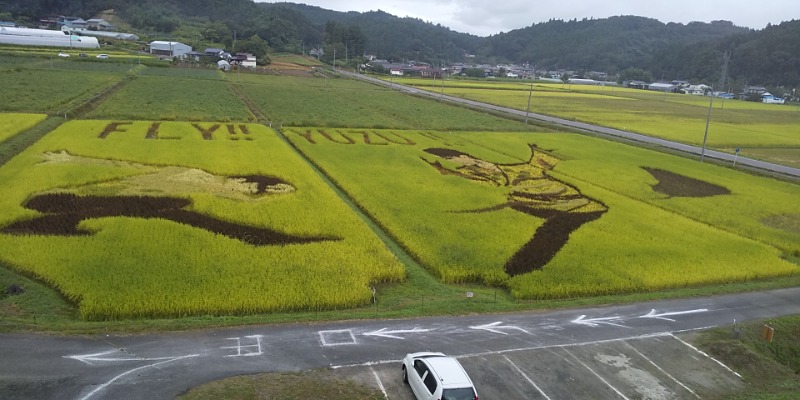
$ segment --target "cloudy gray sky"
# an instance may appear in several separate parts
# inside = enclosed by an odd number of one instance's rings
[[[551,0],[547,1],[525,0],[402,0],[381,1],[369,0],[293,0],[292,2],[303,3],[337,11],[369,11],[378,9],[397,16],[419,18],[427,22],[439,23],[456,31],[484,36],[526,27],[538,22],[544,22],[550,19],[601,18],[618,15],[634,15],[654,18],[664,22],[686,23],[696,21],[728,20],[739,26],[762,29],[769,23],[776,24],[794,19],[800,19],[800,0],[579,0]],[[275,0],[255,0],[262,2],[275,2]]]

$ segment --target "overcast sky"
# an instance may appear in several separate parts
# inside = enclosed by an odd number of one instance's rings
[[[524,0],[394,0],[390,1],[360,0],[300,0],[291,2],[303,3],[337,11],[369,11],[380,10],[401,17],[415,17],[434,24],[438,23],[457,31],[484,36],[526,27],[536,23],[556,19],[604,18],[617,15],[633,15],[654,18],[664,22],[686,23],[696,21],[728,20],[739,26],[762,29],[769,23],[775,24],[800,18],[800,0],[579,0],[554,0],[546,1]],[[261,2],[276,2],[273,0],[255,0]]]

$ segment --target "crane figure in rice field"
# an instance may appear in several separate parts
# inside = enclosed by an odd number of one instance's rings
[[[72,155],[65,151],[43,153],[43,164],[54,164],[89,167],[109,167],[127,172],[127,175],[65,188],[58,188],[39,193],[25,201],[24,207],[42,213],[36,217],[15,222],[2,228],[0,232],[18,235],[91,235],[90,231],[82,229],[79,225],[82,220],[108,217],[159,218],[199,228],[229,237],[256,246],[297,244],[340,239],[326,236],[300,236],[262,227],[252,226],[219,219],[188,208],[193,204],[189,194],[204,193],[240,201],[255,201],[271,196],[292,193],[296,188],[279,178],[262,175],[228,176],[216,175],[199,169],[176,166],[161,166]]]
[[[509,208],[522,213],[546,220],[535,232],[532,238],[519,249],[505,264],[505,271],[511,276],[522,274],[543,268],[567,242],[571,233],[587,223],[597,219],[608,210],[605,205],[580,193],[577,188],[555,179],[547,174],[559,160],[538,149],[535,145],[530,145],[531,155],[527,162],[518,164],[501,164],[489,162],[456,150],[441,148],[430,148],[423,150],[427,153],[449,161],[456,168],[447,168],[437,160],[432,161],[424,160],[443,174],[459,176],[477,182],[485,182],[494,186],[511,188],[507,202],[493,207],[464,211],[473,213],[488,212]]]

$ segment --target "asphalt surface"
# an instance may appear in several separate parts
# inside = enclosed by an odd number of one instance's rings
[[[539,114],[532,113],[486,103],[436,93],[413,87],[385,81],[360,74],[356,74],[341,70],[336,71],[350,77],[363,80],[374,84],[388,87],[404,92],[444,101],[466,105],[471,107],[489,110],[542,121],[588,132],[612,136],[649,144],[717,160],[733,163],[740,166],[744,166],[781,175],[792,178],[800,178],[800,169],[766,162],[708,149],[704,150],[700,147],[680,143],[652,137],[626,131]]]
[[[169,399],[203,383],[230,376],[263,372],[298,371],[332,367],[351,377],[366,376],[391,399],[409,398],[407,388],[399,383],[399,362],[407,352],[438,351],[460,357],[486,398],[515,398],[510,389],[522,394],[534,391],[542,398],[693,398],[624,395],[627,390],[634,394],[645,385],[626,389],[623,384],[613,382],[627,376],[637,382],[644,376],[657,374],[633,365],[633,357],[652,353],[647,359],[661,360],[664,352],[674,354],[679,347],[694,359],[715,365],[681,342],[675,334],[748,320],[759,320],[783,315],[800,314],[800,287],[780,290],[713,297],[662,301],[620,306],[495,315],[263,326],[143,335],[102,334],[76,337],[26,333],[0,335],[0,397],[6,399]],[[587,368],[587,372],[573,375],[564,371],[541,383],[546,371],[560,372],[554,361],[565,359],[574,367]],[[637,349],[630,356],[607,347],[622,346]],[[504,368],[526,378],[513,378],[496,372]],[[603,368],[618,370],[611,378],[603,378]],[[642,344],[644,340],[657,340],[656,345]],[[733,374],[720,366],[722,375]],[[673,381],[685,381],[670,375]]]

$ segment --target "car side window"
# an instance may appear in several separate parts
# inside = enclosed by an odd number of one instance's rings
[[[438,384],[437,380],[435,378],[432,373],[429,372],[424,378],[423,381],[425,385],[431,394],[434,393],[437,388]]]
[[[419,360],[415,360],[414,363],[414,368],[417,372],[420,377],[422,377],[428,370],[428,368],[423,361]]]

